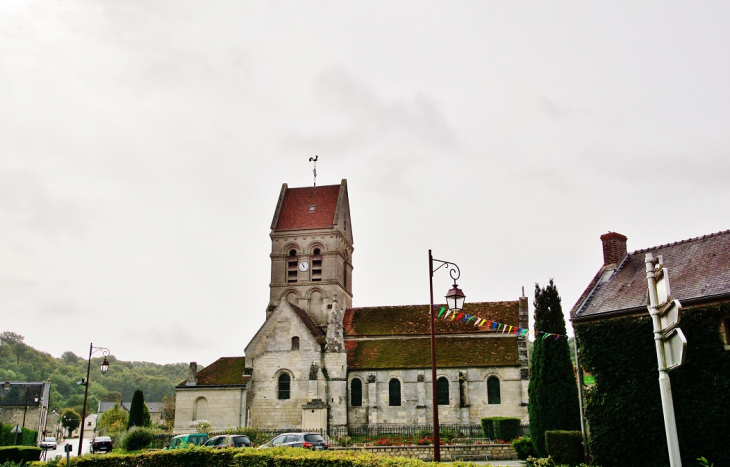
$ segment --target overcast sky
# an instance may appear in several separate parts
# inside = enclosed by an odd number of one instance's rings
[[[557,282],[566,315],[603,262],[600,235],[612,230],[627,235],[629,251],[728,229],[730,190],[730,4],[726,1],[441,1],[291,2],[147,0],[3,0],[0,4],[0,330],[23,334],[28,344],[57,356],[68,349],[85,357],[90,343],[108,348],[120,359],[209,364],[221,356],[238,356],[264,320],[270,276],[270,225],[282,182],[294,187],[313,184],[311,156],[319,155],[317,185],[348,183],[354,238],[354,307],[428,303],[428,254],[459,264],[468,301],[516,300],[524,289],[532,304],[535,283]],[[452,285],[446,272],[438,271],[433,284],[438,300]]]

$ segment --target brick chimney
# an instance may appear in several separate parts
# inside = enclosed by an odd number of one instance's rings
[[[190,362],[189,368],[189,372],[188,377],[186,381],[186,386],[195,386],[197,383],[197,363],[195,362]]]
[[[619,265],[627,255],[627,237],[621,234],[614,232],[610,232],[600,237],[603,246],[604,266],[612,264]]]

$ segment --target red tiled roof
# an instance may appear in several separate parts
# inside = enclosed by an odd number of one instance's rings
[[[571,312],[572,319],[591,318],[620,311],[633,312],[646,311],[647,299],[647,284],[645,268],[645,253],[652,252],[655,258],[659,255],[663,255],[664,266],[669,270],[672,297],[686,302],[723,296],[730,294],[730,230],[704,236],[636,251],[627,255],[619,267],[607,281],[600,280],[604,268],[595,276]]]
[[[197,373],[197,386],[241,385],[246,384],[250,379],[251,375],[244,375],[245,367],[245,357],[222,357],[217,360]],[[185,380],[178,387],[186,387]]]
[[[406,338],[397,339],[347,340],[345,344],[347,352],[348,368],[352,370],[373,369],[430,368],[430,338]],[[517,337],[476,336],[462,337],[437,337],[437,366],[441,368],[479,367],[494,366],[510,366],[519,365]]]
[[[356,308],[346,310],[343,321],[345,337],[354,336],[406,335],[423,335],[430,334],[430,319],[428,313],[429,305],[410,305],[405,306],[370,307]],[[519,301],[507,301],[503,302],[488,302],[466,303],[462,313],[508,325],[519,326]],[[449,319],[437,318],[435,322],[435,332],[439,334],[472,333],[490,333],[483,327],[475,328],[473,319],[469,324]],[[437,315],[441,308],[447,305],[437,305]]]
[[[333,227],[337,203],[340,191],[340,185],[330,185],[317,187],[295,188],[287,188],[284,197],[277,223],[275,229],[279,231],[329,228]],[[314,210],[310,212],[310,206],[315,206]]]

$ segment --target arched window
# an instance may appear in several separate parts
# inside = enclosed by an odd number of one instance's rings
[[[501,404],[500,386],[500,382],[498,378],[494,376],[490,376],[487,381],[487,388],[488,404]]]
[[[289,375],[284,373],[279,376],[278,381],[278,399],[282,400],[286,400],[290,399],[290,383],[291,379]]]
[[[297,336],[295,336],[291,338],[291,350],[299,350],[299,337]]]
[[[437,385],[438,405],[449,405],[449,380],[445,377],[440,377],[437,381]]]
[[[295,249],[291,249],[288,254],[287,263],[287,282],[297,282],[298,266],[298,258],[297,253]]]
[[[322,281],[322,260],[321,251],[318,247],[313,250],[312,263],[312,270],[311,281]]]
[[[350,399],[351,401],[350,405],[354,407],[358,407],[362,406],[362,382],[359,378],[355,378],[351,380],[350,393]]]
[[[389,381],[389,406],[401,406],[401,384],[399,380],[394,378]]]
[[[207,420],[208,416],[208,405],[206,397],[199,397],[195,402],[194,406],[193,417],[193,421],[202,420]]]

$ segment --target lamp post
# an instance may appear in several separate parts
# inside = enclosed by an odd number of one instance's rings
[[[106,373],[109,367],[109,363],[107,357],[110,353],[109,349],[102,347],[93,347],[93,343],[91,342],[87,368],[87,375],[86,379],[83,383],[85,386],[85,393],[81,421],[81,426],[79,436],[79,446],[77,455],[81,456],[82,452],[83,442],[84,426],[86,414],[86,409],[88,394],[91,358],[93,353],[101,350],[104,358],[100,366],[100,370],[102,374]]]
[[[434,315],[435,315],[433,294],[433,276],[434,272],[443,267],[447,267],[451,276],[454,281],[453,287],[449,291],[445,297],[449,308],[452,312],[458,311],[462,309],[466,297],[462,291],[457,286],[456,281],[460,276],[460,271],[457,265],[451,262],[434,259],[431,250],[429,250],[429,272],[430,294],[430,328],[432,389],[433,423],[434,459],[435,462],[440,462],[440,440],[438,410],[438,394],[436,364],[435,320]],[[434,270],[434,262],[440,263]]]

